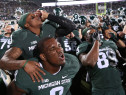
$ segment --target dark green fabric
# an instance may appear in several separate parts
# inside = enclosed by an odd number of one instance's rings
[[[74,30],[73,32],[76,37],[79,37],[79,33],[78,30]]]
[[[82,32],[82,36],[85,36],[86,35],[88,30],[89,30],[89,28],[85,28]]]
[[[55,37],[55,32],[57,27],[58,27],[56,23],[49,21],[45,21],[43,24],[41,34],[40,32],[40,36],[38,36],[34,33],[26,29],[20,29],[16,31],[15,30],[12,34],[12,42],[11,47],[16,47],[20,48],[23,52],[23,54],[21,56],[22,59],[25,59],[33,57],[33,51],[35,47],[38,42],[39,41],[43,38],[51,36],[49,37]]]
[[[18,72],[16,76],[16,80],[15,82],[18,87],[26,91],[32,95],[59,95],[59,92],[63,94],[60,95],[66,95],[66,94],[68,91],[70,87],[72,80],[72,79],[78,71],[80,67],[78,59],[74,56],[69,54],[65,54],[65,58],[66,62],[64,66],[63,67],[60,72],[59,72],[55,75],[53,75],[48,72],[42,68],[41,68],[46,74],[44,77],[42,73],[41,76],[43,77],[44,81],[42,82],[37,82],[33,83],[33,82],[28,74],[22,69],[21,69],[15,72]]]
[[[88,51],[89,47],[89,43],[86,41],[85,40],[82,44],[78,45],[76,54],[78,57],[81,53],[86,52],[87,49]]]
[[[77,42],[79,41],[74,37],[70,39],[69,39],[65,37],[61,37],[61,40],[59,40],[60,43],[63,48],[65,53],[67,53],[72,54],[76,56],[76,51],[77,47],[80,43],[81,42]],[[79,38],[78,37],[78,39],[79,39]]]
[[[18,30],[12,33],[12,42],[11,47],[16,47],[21,49],[22,51],[23,52],[21,56],[23,59],[27,59],[33,57],[33,51],[38,42],[39,41],[40,41],[42,37],[37,35],[26,29],[22,29]]]
[[[47,21],[43,23],[42,29],[43,33],[42,38],[49,37],[55,37],[55,33],[56,29],[58,26],[57,24],[51,21]]]

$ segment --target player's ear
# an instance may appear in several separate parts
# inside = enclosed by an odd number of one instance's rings
[[[46,58],[44,54],[40,54],[40,57],[42,61],[46,61]]]
[[[28,28],[29,26],[28,22],[27,24],[26,22],[25,27]]]

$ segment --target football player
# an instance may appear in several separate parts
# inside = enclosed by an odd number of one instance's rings
[[[43,70],[46,74],[47,75],[43,76],[44,80],[42,81],[33,83],[29,76],[23,69],[23,68],[17,71],[14,82],[12,82],[16,85],[16,89],[12,91],[13,90],[8,91],[8,95],[21,95],[24,93],[28,93],[28,95],[68,95],[70,86],[71,86],[72,80],[75,75],[78,71],[80,67],[78,59],[74,56],[69,54],[64,54],[63,49],[60,44],[56,39],[49,37],[40,41],[37,46],[36,51],[36,56],[38,56],[40,65],[41,65],[41,70]],[[15,92],[18,91],[18,94]]]
[[[2,58],[4,54],[10,47],[11,41],[12,27],[11,25],[6,25],[4,29],[3,28],[4,31],[2,35],[0,35],[0,60]],[[1,88],[0,93],[1,95],[5,95],[6,91],[6,86],[8,86],[11,81],[10,76],[7,74],[1,69],[0,70],[0,90]]]
[[[81,43],[81,39],[79,37],[75,36],[73,32],[72,32],[66,36],[57,38],[58,40],[61,44],[63,48],[65,53],[67,53],[72,54],[76,56],[76,52],[77,46]],[[78,32],[78,31],[77,30],[77,32]]]
[[[89,77],[91,81],[90,80],[92,87],[92,95],[125,95],[124,89],[123,89],[121,81],[120,73],[118,69],[116,68],[117,62],[116,52],[117,48],[116,44],[112,41],[106,40],[100,41],[100,37],[98,31],[91,31],[91,30],[87,32],[86,35],[88,38],[88,40],[79,45],[77,50],[77,54],[79,58],[83,65],[87,66],[88,74],[89,72]],[[118,91],[117,89],[118,87]]]
[[[16,8],[14,16],[16,19],[18,21],[24,13],[24,11],[21,7],[17,7],[19,8]]]
[[[10,37],[12,33],[12,29],[11,25],[6,25],[4,29],[4,31],[2,35],[0,35],[0,60],[4,54],[6,50],[10,48],[11,41],[11,37]]]
[[[31,13],[27,13],[23,15],[20,19],[18,23],[21,28],[22,29],[16,30],[18,31],[13,32],[12,39],[12,47],[8,50],[6,52],[0,61],[0,68],[5,69],[12,70],[16,70],[21,68],[25,65],[26,59],[33,57],[33,51],[36,45],[41,38],[42,40],[42,32],[49,32],[47,31],[42,31],[42,24],[45,19],[47,19],[55,22],[62,26],[59,30],[59,28],[56,30],[58,35],[63,36],[64,36],[68,34],[75,29],[75,24],[71,21],[65,18],[59,17],[60,16],[55,16],[46,12],[47,11],[39,11],[37,10],[36,14]],[[41,80],[43,80],[42,77],[39,73],[40,72],[44,74],[46,74],[37,66],[41,66],[36,62],[32,61],[29,61],[27,65],[26,65],[24,69],[31,77],[34,82],[35,80],[34,78],[35,76],[38,82],[39,80],[40,79],[36,77],[40,77]],[[15,60],[19,58],[24,60]]]

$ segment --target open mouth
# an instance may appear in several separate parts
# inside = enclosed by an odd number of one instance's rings
[[[41,19],[42,18],[38,17],[38,20],[41,21]]]
[[[62,60],[66,59],[65,58],[64,54],[63,53],[59,55],[59,58]]]

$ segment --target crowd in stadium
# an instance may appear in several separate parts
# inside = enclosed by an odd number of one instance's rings
[[[118,2],[114,2],[106,3],[106,9],[100,9],[96,10],[96,5],[94,4],[67,6],[41,7],[36,4],[36,3],[28,1],[19,2],[15,1],[1,1],[0,12],[0,95],[126,95],[126,4],[125,6],[126,1]]]

